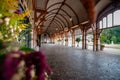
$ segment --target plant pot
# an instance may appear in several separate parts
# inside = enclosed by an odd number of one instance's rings
[[[104,45],[100,45],[100,49],[102,52],[105,46]]]

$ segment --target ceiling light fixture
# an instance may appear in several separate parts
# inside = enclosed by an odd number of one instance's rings
[[[58,28],[55,29],[58,30]]]
[[[71,22],[73,20],[71,16],[69,19]]]

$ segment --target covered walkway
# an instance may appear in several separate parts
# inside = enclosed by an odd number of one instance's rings
[[[46,53],[48,60],[48,62],[53,71],[52,80],[120,80],[120,55],[106,54],[109,52],[96,52],[85,50],[81,50],[64,46],[54,45],[50,45],[46,44],[42,46],[41,49],[42,50]]]
[[[0,0],[0,58],[0,80],[49,80],[48,78],[49,74],[51,78],[50,80],[120,80],[120,50],[110,49],[106,49],[106,44],[114,46],[117,45],[119,49],[120,49],[120,20],[120,0]],[[114,28],[117,27],[119,28],[106,32],[102,34],[106,29]],[[46,60],[44,55],[41,50],[45,53],[47,57],[48,65],[46,64]],[[35,49],[40,49],[40,51],[33,50]],[[50,66],[52,69],[48,68],[50,64]],[[50,75],[52,70],[53,74]],[[17,79],[15,78],[17,74]],[[107,46],[110,47],[112,46]]]

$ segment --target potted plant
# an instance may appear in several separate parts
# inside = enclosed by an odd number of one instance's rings
[[[76,38],[76,42],[78,43],[77,47],[79,47],[79,43],[81,40],[81,38]]]
[[[69,39],[65,39],[65,45],[68,45],[68,42],[67,44],[68,40]]]
[[[67,40],[69,39],[65,39],[65,42],[69,41]]]
[[[103,50],[105,46],[106,45],[100,44],[100,50],[103,51]]]

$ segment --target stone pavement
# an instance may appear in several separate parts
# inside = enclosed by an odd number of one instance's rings
[[[89,50],[82,50],[68,47],[64,46],[52,45],[43,45],[41,49],[42,50],[44,51],[47,56],[47,59],[49,64],[53,71],[53,75],[51,76],[52,80],[120,80],[120,55],[111,54],[107,54],[108,51],[109,53],[109,50],[105,52],[103,51],[98,52],[94,52]]]

